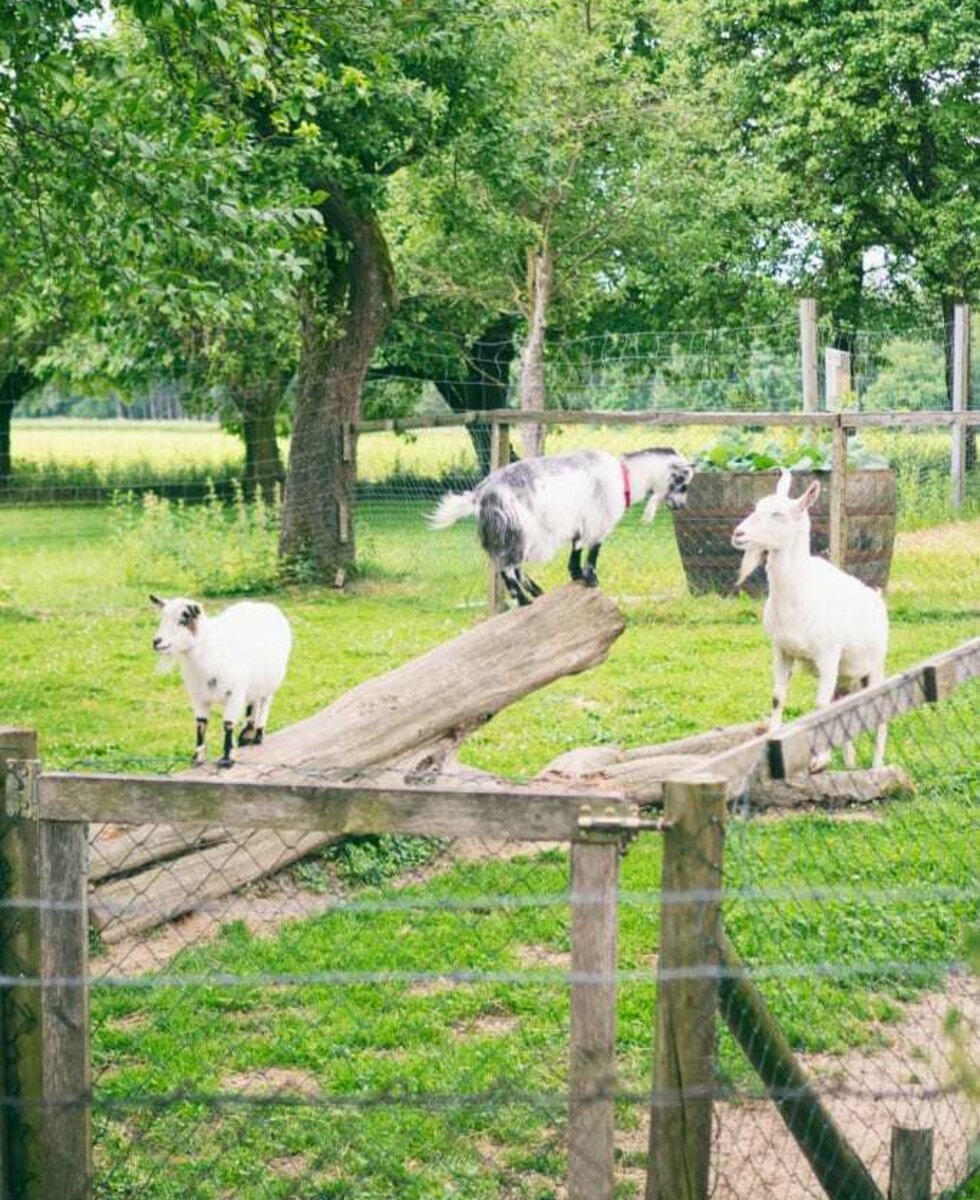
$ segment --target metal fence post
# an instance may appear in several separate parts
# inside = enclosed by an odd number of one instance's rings
[[[711,778],[665,784],[664,819],[671,824],[664,836],[661,921],[654,1065],[654,1091],[651,1113],[646,1200],[706,1200],[709,1193],[712,1108],[712,1095],[715,1084],[715,1050],[723,848],[726,811],[725,785],[721,779]]]
[[[0,856],[6,905],[0,913],[0,972],[9,982],[2,990],[3,1088],[6,1101],[3,1114],[4,1194],[11,1200],[86,1200],[91,1190],[91,1079],[87,974],[88,940],[86,900],[87,823],[39,821],[37,810],[38,775],[36,732],[0,728],[0,794],[3,804]]]
[[[490,468],[492,472],[510,463],[511,445],[511,424],[492,418]],[[503,611],[506,606],[506,590],[500,575],[490,562],[488,583],[489,587],[489,608],[491,614]]]
[[[568,1152],[568,1200],[612,1200],[614,1176],[614,1135],[615,1043],[618,879],[621,840],[618,836],[598,835],[593,839],[571,843],[571,923],[572,929]]]

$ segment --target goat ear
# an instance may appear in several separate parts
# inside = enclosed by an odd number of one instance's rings
[[[796,502],[797,510],[801,513],[806,511],[814,505],[820,494],[821,486],[818,480],[814,480],[809,486],[803,494]]]
[[[788,469],[782,469],[780,475],[775,494],[780,497],[788,498],[792,482],[792,472]]]
[[[734,590],[738,589],[755,570],[760,564],[763,558],[764,552],[762,549],[750,548],[744,554],[741,563],[738,576]]]
[[[649,523],[653,521],[659,506],[659,499],[656,493],[652,493],[642,515],[642,522]]]
[[[162,599],[153,594],[149,594],[149,598],[152,603],[159,608],[163,608],[166,602]]]

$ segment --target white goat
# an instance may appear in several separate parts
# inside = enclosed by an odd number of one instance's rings
[[[247,721],[239,736],[238,746],[262,743],[273,695],[283,682],[292,641],[290,625],[281,610],[273,604],[247,601],[234,604],[212,619],[207,617],[199,603],[185,598],[165,600],[151,595],[150,599],[161,611],[160,625],[153,640],[154,651],[179,661],[184,683],[192,704],[196,721],[195,763],[204,762],[207,721],[212,705],[222,709],[224,720],[224,749],[218,766],[230,767],[234,725],[244,715]]]
[[[814,480],[799,499],[790,499],[791,473],[783,470],[775,494],[760,499],[753,512],[734,531],[731,544],[744,552],[738,582],[743,582],[765,556],[769,590],[762,621],[773,645],[774,680],[770,731],[778,730],[794,664],[799,660],[818,675],[816,707],[821,710],[853,688],[854,682],[865,688],[883,681],[889,633],[887,609],[879,593],[825,560],[810,554],[810,510],[820,494],[820,483]],[[883,765],[887,725],[878,726],[874,766]],[[829,750],[812,757],[810,771],[822,770],[831,761]],[[847,766],[854,766],[854,749],[849,743],[844,747]]]
[[[442,529],[469,515],[476,515],[481,542],[513,599],[525,606],[543,590],[522,572],[524,562],[549,562],[564,542],[572,544],[568,567],[570,578],[597,587],[598,581],[595,568],[602,542],[611,533],[631,504],[650,497],[642,519],[652,521],[661,500],[674,510],[686,504],[688,484],[694,468],[672,449],[654,448],[626,454],[620,458],[604,451],[590,450],[525,460],[497,469],[470,492],[446,494],[428,520],[431,528]],[[588,553],[584,568],[581,561],[583,548]]]

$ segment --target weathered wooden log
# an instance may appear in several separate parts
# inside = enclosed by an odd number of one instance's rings
[[[89,903],[90,920],[106,943],[113,943],[197,909],[207,902],[222,898],[246,884],[282,869],[337,838],[320,832],[292,835],[278,830],[257,830],[235,836],[228,840],[152,867],[137,874],[111,880],[96,889]]]
[[[789,780],[758,780],[750,787],[748,798],[753,807],[764,809],[791,809],[812,806],[835,809],[900,798],[912,794],[915,783],[904,770],[898,767],[883,767],[864,770],[819,773],[815,775],[797,776]]]
[[[229,831],[215,827],[196,827],[147,824],[127,826],[115,826],[92,824],[90,831],[89,880],[95,882],[123,874],[131,874],[149,865],[189,853],[201,848],[227,839]]]
[[[489,619],[406,665],[363,683],[320,712],[269,737],[263,746],[242,749],[236,767],[218,778],[268,778],[270,764],[290,764],[305,770],[333,767],[360,770],[402,759],[417,749],[458,743],[511,703],[557,679],[599,665],[624,629],[624,619],[615,604],[599,590],[568,584],[537,599],[532,605],[512,610]]]
[[[362,684],[314,716],[272,735],[263,746],[240,749],[234,769],[220,772],[212,765],[183,772],[176,780],[212,780],[231,787],[257,781],[281,784],[316,782],[318,772],[353,780],[366,771],[370,782],[392,789],[438,781],[445,763],[463,739],[507,705],[565,675],[577,673],[601,663],[625,625],[618,609],[602,592],[571,584],[539,598],[533,605],[496,616],[400,668]],[[283,867],[338,836],[321,832],[285,834],[268,830],[242,835],[178,856],[187,828],[176,833],[162,826],[142,840],[136,829],[118,851],[102,840],[92,862],[105,858],[104,875],[129,874],[98,885],[91,901],[92,922],[108,942],[153,927]],[[468,772],[484,792],[497,782],[481,773]],[[202,840],[228,835],[218,830],[196,831]],[[140,855],[148,869],[132,872]],[[165,856],[169,861],[148,865]]]

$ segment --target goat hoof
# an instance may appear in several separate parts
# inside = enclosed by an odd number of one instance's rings
[[[256,740],[254,728],[246,727],[241,730],[236,744],[240,747],[254,744]]]
[[[233,760],[229,757],[223,757],[218,759],[216,764],[219,769],[230,769],[234,764]]]
[[[595,588],[599,586],[599,581],[597,576],[594,572],[588,571],[584,571],[582,577],[582,581],[585,586],[591,588]]]
[[[823,772],[830,764],[832,755],[828,752],[825,752],[811,757],[808,768],[810,774],[817,774]]]

